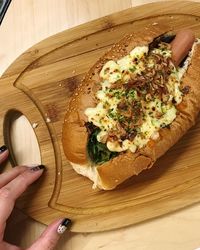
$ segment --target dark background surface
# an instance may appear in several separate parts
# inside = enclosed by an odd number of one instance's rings
[[[3,1],[4,0],[0,0],[0,9],[2,7]]]
[[[8,8],[11,1],[12,0],[0,0],[0,25],[2,21]]]

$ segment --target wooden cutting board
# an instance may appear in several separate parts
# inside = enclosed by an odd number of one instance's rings
[[[68,217],[75,221],[71,231],[78,232],[91,232],[109,230],[151,219],[190,205],[200,201],[200,123],[191,129],[167,154],[157,161],[154,168],[149,171],[145,171],[137,177],[133,177],[114,191],[105,191],[91,190],[92,183],[87,179],[76,174],[71,168],[64,155],[61,142],[61,132],[66,106],[73,92],[86,72],[105,51],[114,43],[122,38],[125,34],[138,31],[152,25],[157,25],[161,22],[167,22],[175,31],[184,27],[191,28],[200,38],[200,4],[188,2],[177,1],[151,4],[126,10],[82,25],[55,35],[37,44],[21,55],[8,69],[0,79],[0,144],[6,143],[10,149],[13,163],[15,161],[9,136],[9,128],[12,117],[18,113],[24,114],[32,124],[38,124],[34,129],[40,148],[42,163],[47,166],[47,170],[42,178],[28,190],[18,202],[17,206],[37,221],[48,224],[57,217]]]

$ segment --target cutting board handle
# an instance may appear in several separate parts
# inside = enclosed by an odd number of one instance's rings
[[[13,120],[13,117],[16,117],[16,114],[22,114],[27,118],[31,125],[34,130],[38,143],[40,149],[41,157],[42,162],[44,158],[43,156],[44,140],[46,143],[44,150],[52,151],[52,157],[54,153],[53,145],[49,131],[49,127],[45,119],[44,113],[40,107],[40,103],[35,103],[33,96],[31,96],[31,93],[26,93],[22,90],[17,88],[13,86],[8,87],[10,89],[8,94],[1,97],[1,101],[4,105],[3,104],[4,109],[0,108],[0,141],[1,145],[6,144],[10,150],[11,158],[11,163],[16,164],[12,151],[12,147],[10,137],[10,132],[11,124]]]

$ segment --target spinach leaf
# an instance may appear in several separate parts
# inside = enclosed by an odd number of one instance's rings
[[[96,129],[95,129],[91,135],[90,135],[87,147],[88,153],[91,160],[96,164],[101,164],[105,162],[110,160],[112,158],[117,156],[118,154],[117,152],[113,152],[109,151],[109,150],[106,145],[102,143],[97,141],[97,135],[100,131],[100,129],[98,128]]]

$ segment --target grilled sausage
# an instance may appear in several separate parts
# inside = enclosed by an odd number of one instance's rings
[[[191,49],[195,39],[194,33],[190,30],[182,30],[178,32],[177,33],[175,39],[171,42],[172,58],[173,61],[176,67],[177,67],[188,54]]]

